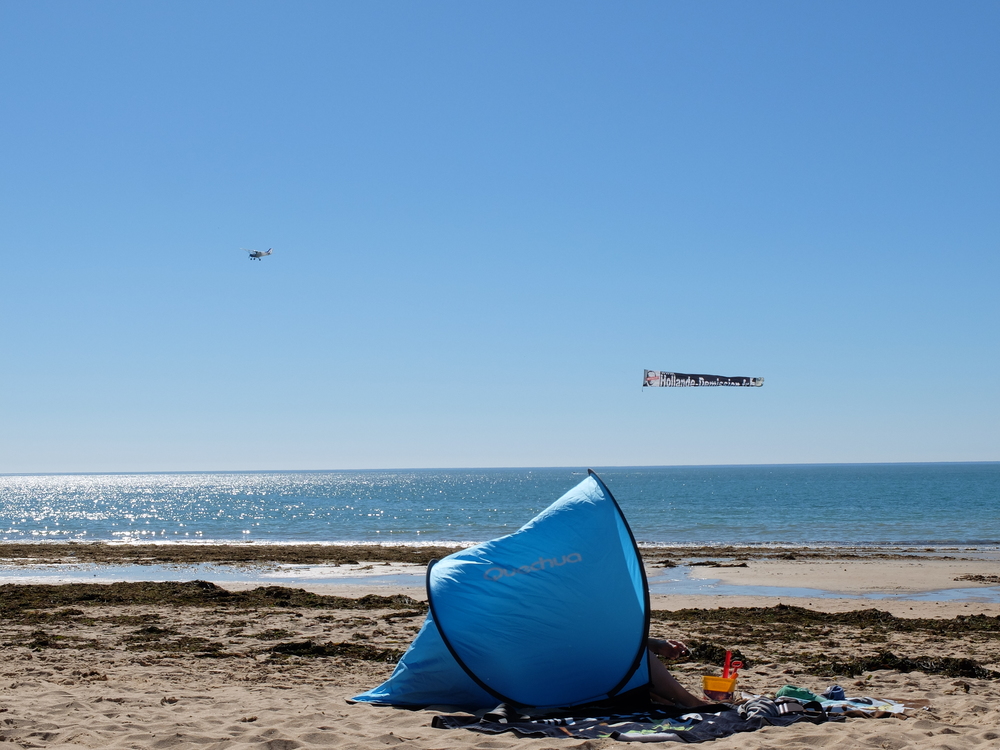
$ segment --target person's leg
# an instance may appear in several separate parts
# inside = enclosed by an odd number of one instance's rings
[[[650,673],[652,684],[652,691],[657,695],[682,707],[694,707],[706,705],[706,703],[687,691],[670,673],[651,651],[648,655],[650,663]]]

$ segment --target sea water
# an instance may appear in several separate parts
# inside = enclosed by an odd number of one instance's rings
[[[49,475],[0,475],[0,541],[57,541],[323,543],[455,544],[476,542],[511,533],[585,477],[587,470],[579,468]],[[597,469],[626,514],[637,540],[643,544],[674,544],[1000,546],[1000,463],[942,463],[938,464],[886,464],[613,468]]]

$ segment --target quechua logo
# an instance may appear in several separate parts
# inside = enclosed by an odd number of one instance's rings
[[[559,557],[546,558],[542,556],[532,563],[512,568],[500,567],[491,567],[485,571],[483,577],[489,580],[498,581],[503,578],[517,575],[533,573],[582,561],[582,557],[580,553],[575,552]]]

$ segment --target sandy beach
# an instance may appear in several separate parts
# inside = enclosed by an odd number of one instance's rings
[[[336,747],[370,750],[397,745],[418,748],[587,748],[616,746],[615,740],[544,740],[431,728],[434,710],[413,711],[349,704],[345,700],[385,679],[421,624],[426,610],[422,588],[345,585],[307,585],[298,590],[242,584],[124,584],[6,585],[0,592],[0,639],[4,661],[0,669],[0,738],[20,747],[184,748],[263,748]],[[841,723],[770,728],[715,741],[714,746],[729,748],[799,748],[825,746],[897,749],[994,747],[1000,737],[1000,620],[1000,604],[909,600],[907,593],[951,586],[988,586],[999,565],[992,559],[916,559],[812,558],[798,559],[748,558],[746,567],[699,567],[704,574],[733,581],[853,592],[892,591],[898,598],[875,602],[849,598],[800,599],[753,596],[653,596],[652,636],[682,638],[694,647],[695,657],[670,666],[680,680],[692,688],[719,666],[697,658],[715,647],[738,649],[750,665],[741,674],[742,690],[763,694],[789,683],[818,692],[837,682],[851,694],[889,698],[913,704],[905,719],[849,719]],[[883,668],[888,653],[907,669]],[[972,575],[983,579],[959,584],[953,579]],[[646,554],[651,574],[658,557]],[[363,567],[369,560],[343,559]]]

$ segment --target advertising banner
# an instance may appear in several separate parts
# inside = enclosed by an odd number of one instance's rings
[[[763,386],[764,378],[738,377],[733,377],[699,374],[690,374],[660,371],[644,370],[643,387],[680,387],[723,386],[758,387]]]

